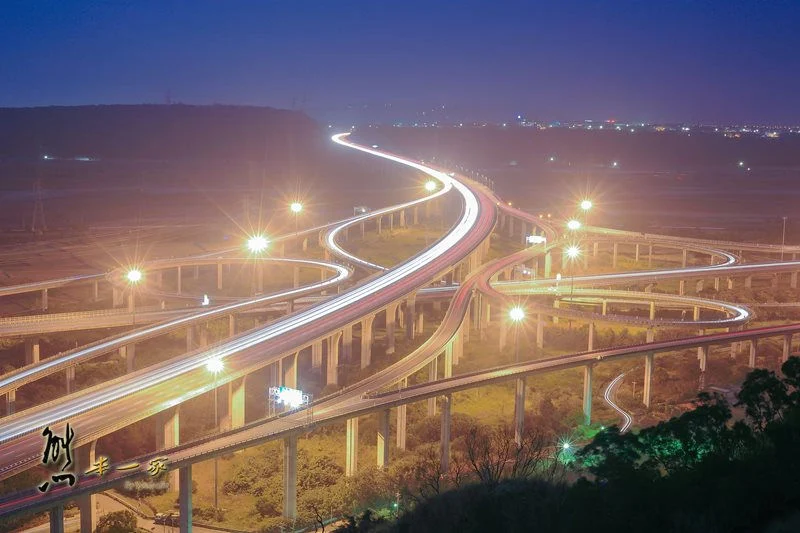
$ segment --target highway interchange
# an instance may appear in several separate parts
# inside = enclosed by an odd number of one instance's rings
[[[150,312],[154,323],[0,376],[0,394],[5,394],[28,382],[140,340],[239,311],[314,295],[350,279],[354,266],[378,272],[337,295],[309,300],[308,306],[275,321],[68,396],[4,417],[0,426],[0,480],[34,466],[40,461],[42,427],[49,426],[60,432],[66,422],[80,429],[76,447],[212,390],[204,365],[212,358],[224,359],[226,369],[217,386],[235,381],[265,366],[281,363],[305,347],[335,337],[344,329],[412,297],[446,298],[449,303],[444,318],[432,336],[406,357],[366,379],[314,403],[311,427],[306,413],[296,412],[256,421],[214,436],[162,450],[137,459],[143,466],[152,458],[167,454],[172,468],[184,467],[217,455],[276,439],[285,439],[319,426],[399,407],[413,401],[439,397],[448,410],[450,395],[457,391],[538,374],[617,359],[766,337],[790,335],[800,330],[799,325],[717,333],[522,362],[468,374],[452,375],[472,321],[485,328],[486,306],[504,310],[522,295],[542,294],[587,302],[618,299],[649,302],[654,300],[718,311],[722,318],[693,321],[693,329],[743,326],[752,316],[747,307],[683,295],[599,289],[611,285],[645,285],[672,279],[696,279],[798,272],[800,260],[739,264],[731,251],[798,252],[794,249],[682,239],[590,228],[598,237],[684,248],[711,256],[713,265],[572,277],[570,290],[554,287],[554,279],[497,281],[499,276],[558,247],[559,232],[531,215],[508,206],[483,184],[402,157],[349,142],[344,134],[332,138],[338,144],[421,171],[442,184],[435,193],[419,200],[379,210],[308,232],[325,232],[324,245],[339,262],[314,261],[313,267],[329,270],[333,275],[317,283],[204,309],[174,312],[181,315],[164,320],[157,310],[140,310],[141,321]],[[446,194],[457,194],[463,206],[459,219],[439,241],[399,265],[385,267],[354,256],[339,243],[347,228],[413,207]],[[32,491],[7,497],[0,501],[0,514],[47,508],[83,493],[97,492],[143,472],[114,470],[106,476],[84,478],[73,488],[53,488],[45,496]],[[532,246],[503,258],[483,262],[487,243],[500,217],[512,217],[546,233],[548,246]],[[556,309],[529,303],[530,312],[588,320],[642,323],[643,320],[569,308]],[[0,295],[56,288],[107,277],[100,274],[78,276],[0,290]],[[445,378],[405,388],[408,377],[443,355]],[[431,287],[461,263],[467,272],[456,286]],[[656,319],[643,322],[647,326],[679,325],[677,320]],[[215,265],[218,258],[187,258],[187,266],[205,260]],[[162,264],[163,268],[174,267],[180,260]],[[119,279],[122,273],[114,271],[110,278]]]

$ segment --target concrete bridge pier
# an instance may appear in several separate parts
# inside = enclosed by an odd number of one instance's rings
[[[180,410],[178,405],[159,412],[156,416],[156,429],[155,433],[156,439],[156,449],[161,450],[177,446],[180,442]],[[168,473],[168,480],[171,492],[179,489],[178,471],[173,470]]]
[[[514,235],[514,219],[511,215],[508,218],[508,225],[507,223],[508,231],[508,238],[512,238]]]
[[[298,381],[298,360],[299,352],[294,352],[294,353],[281,359],[280,362],[280,373],[283,386],[296,389]]]
[[[112,307],[115,308],[122,306],[124,302],[123,299],[123,294],[121,290],[116,287],[112,287]]]
[[[734,286],[734,283],[733,278],[728,277],[727,280],[727,289],[729,290],[733,290]]]
[[[99,301],[99,283],[96,279],[93,283],[93,292],[92,301],[95,302]],[[158,274],[160,275],[161,273],[159,270]]]
[[[53,507],[49,511],[49,519],[50,533],[64,533],[64,508],[62,503]]]
[[[394,228],[394,213],[390,213],[389,215],[390,227],[390,233],[393,232]]]
[[[37,337],[27,337],[25,340],[25,365],[28,365],[38,363],[40,360],[40,339]]]
[[[592,246],[592,254],[593,258],[596,258],[598,256],[599,248],[599,242],[594,242]]]
[[[646,343],[650,343],[654,342],[654,329],[651,327],[646,329]]]
[[[339,341],[342,336],[342,332],[338,332],[327,338],[328,348],[326,371],[326,385],[338,385],[339,348]]]
[[[7,392],[5,396],[6,398],[6,416],[10,416],[10,415],[14,414],[15,410],[16,398],[16,389]]]
[[[401,228],[405,228],[406,224],[405,209],[401,209],[399,213],[399,227]]]
[[[640,246],[637,242],[637,244],[635,244],[635,262],[638,263],[640,258]]]
[[[592,388],[593,366],[594,365],[590,364],[584,367],[583,402],[583,407],[584,421],[585,425],[591,424],[592,400]]]
[[[360,224],[361,238],[364,239],[365,237],[365,222],[362,221]]]
[[[234,314],[230,314],[229,316],[228,314],[228,333],[229,337],[231,337],[235,336],[236,332],[236,318]]]
[[[652,266],[653,246],[651,243],[649,246],[648,244],[648,268],[651,268]]]
[[[397,406],[396,411],[396,447],[400,450],[406,450],[407,422],[407,404]],[[398,387],[401,390],[407,387],[407,378],[405,378],[399,382]]]
[[[649,305],[649,320],[653,321],[656,317],[656,306],[655,301],[651,301]]]
[[[413,208],[413,223],[414,225],[418,225],[419,221],[419,213],[418,206],[415,205]]]
[[[602,316],[606,316],[608,311],[608,304],[607,300],[603,299],[601,301],[601,314]]]
[[[119,348],[119,352],[120,358],[125,360],[126,373],[130,373],[133,372],[135,364],[135,342],[130,344],[126,345]]]
[[[757,339],[753,337],[750,341],[750,346],[749,359],[748,364],[749,368],[755,368],[756,359],[757,345]]]
[[[93,533],[97,524],[97,519],[96,502],[97,498],[95,494],[89,493],[77,497],[76,500],[80,513],[80,529],[81,533]],[[84,472],[92,468],[96,460],[95,454],[97,441],[95,440],[77,448],[77,458],[75,471]]]
[[[617,266],[618,250],[618,243],[614,241],[613,245],[612,258],[612,268],[616,268]]]
[[[687,266],[688,254],[688,250],[684,248],[682,251],[682,268],[686,268]]]
[[[544,321],[541,314],[537,314],[536,327],[536,345],[539,350],[543,350],[543,344],[544,338],[543,334],[544,326]]]
[[[783,347],[781,361],[783,363],[787,361],[790,355],[793,335],[791,334],[787,334],[783,336]]]
[[[424,332],[424,312],[422,306],[417,314],[416,326],[415,327],[415,332],[420,335]]]
[[[41,305],[42,311],[47,311],[48,307],[48,289],[43,289],[41,292]]]
[[[720,279],[719,277],[715,277],[713,280],[713,282],[714,290],[718,292],[720,289]]]
[[[386,468],[389,463],[389,443],[388,439],[389,433],[389,421],[390,411],[388,409],[377,412],[377,456],[376,458],[377,468],[382,469]]]
[[[438,378],[438,356],[431,361],[428,366],[428,382],[435,382]],[[436,413],[436,396],[428,398],[427,403],[427,416],[434,416]],[[450,344],[448,344],[448,348],[445,350],[449,350],[452,354],[452,349],[450,348]]]
[[[593,351],[594,337],[595,327],[595,323],[593,322],[589,322],[588,333],[588,342],[587,351]]]
[[[650,352],[645,355],[644,381],[643,386],[643,402],[645,406],[649,408],[651,403],[652,376],[655,356],[654,352]]]
[[[406,338],[409,340],[413,340],[415,337],[415,333],[414,329],[416,317],[416,294],[412,294],[407,298],[405,313],[406,311]]]
[[[192,466],[188,465],[179,468],[177,472],[179,481],[179,529],[180,533],[191,533],[192,529],[192,511],[193,507],[192,500]]]
[[[309,239],[306,237],[301,240],[301,249],[304,253],[305,252],[308,250],[309,244]]]
[[[679,280],[679,289],[678,291],[680,296],[686,295],[685,294],[685,280]]]
[[[524,431],[525,405],[526,387],[526,381],[524,377],[515,380],[514,422],[514,436],[515,442],[519,447],[522,442]]]
[[[223,431],[242,427],[245,423],[245,385],[247,376],[243,376],[232,381],[227,384],[225,393],[226,395],[226,411],[220,420],[220,427]]]
[[[348,325],[343,328],[342,333],[342,354],[346,362],[350,362],[352,358],[352,351],[353,329],[353,325]]]
[[[382,234],[382,216],[378,216],[376,219],[376,226],[377,234],[380,235]]]
[[[707,366],[707,362],[709,350],[709,346],[700,346],[698,349],[698,355],[700,371],[705,373]]]
[[[177,268],[177,293],[178,295],[182,294],[182,269],[180,265]]]
[[[790,288],[795,289],[797,289],[798,283],[798,273],[799,272],[795,271],[790,273]]]
[[[551,275],[552,265],[552,255],[550,251],[546,251],[544,258],[544,277],[548,279]]]
[[[66,380],[66,392],[68,395],[75,391],[75,366],[70,366],[65,370]]]
[[[322,365],[322,340],[317,340],[312,345],[312,369],[320,369]]]
[[[451,405],[452,401],[450,393],[442,397],[441,406],[442,404],[440,443],[440,471],[446,474],[449,470],[450,435],[451,421]]]
[[[368,367],[371,363],[371,350],[373,339],[373,331],[372,329],[375,316],[374,314],[363,319],[361,323],[361,368],[363,369]]]
[[[560,300],[557,299],[553,301],[553,308],[557,310],[558,309],[560,309]],[[554,325],[559,323],[559,317],[555,314],[553,314],[552,320]]]
[[[284,497],[283,508],[283,517],[287,519],[297,519],[297,435],[292,435],[283,439],[283,493]]]
[[[358,453],[358,417],[346,419],[346,462],[345,475],[348,477],[354,476],[357,471]]]

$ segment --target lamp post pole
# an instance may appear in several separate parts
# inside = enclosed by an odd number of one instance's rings
[[[783,216],[782,219],[783,223],[781,252],[780,256],[782,262],[784,259],[784,252],[785,242],[786,228],[787,216]]]

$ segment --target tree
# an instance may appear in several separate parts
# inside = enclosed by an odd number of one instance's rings
[[[776,377],[774,372],[763,369],[756,369],[748,374],[738,394],[736,406],[744,406],[747,415],[758,431],[763,431],[770,423],[782,417],[783,410],[788,406],[789,398],[788,391],[785,383]],[[793,366],[789,365],[789,370],[794,370]]]
[[[136,533],[138,530],[136,517],[134,513],[126,510],[109,513],[101,517],[98,522],[95,533]]]

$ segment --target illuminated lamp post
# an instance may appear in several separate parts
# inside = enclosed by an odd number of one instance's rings
[[[214,378],[214,412],[215,430],[219,433],[218,408],[217,383],[217,376],[224,369],[224,364],[222,360],[218,358],[213,358],[208,361],[206,365],[207,370],[213,374]],[[214,456],[214,508],[218,510],[218,457]]]

